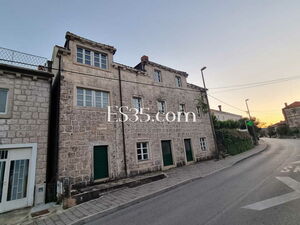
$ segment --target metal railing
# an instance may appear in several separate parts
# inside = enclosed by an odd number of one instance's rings
[[[47,58],[34,55],[21,52],[1,47],[0,48],[0,63],[18,66],[31,69],[40,70],[44,67],[47,66]]]

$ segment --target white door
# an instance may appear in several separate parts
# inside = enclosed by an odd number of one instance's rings
[[[32,148],[18,148],[14,149],[0,149],[0,213],[14,209],[26,207],[32,205],[32,197],[33,191],[30,189],[32,185],[32,179],[34,180],[32,169],[31,163],[32,157]]]

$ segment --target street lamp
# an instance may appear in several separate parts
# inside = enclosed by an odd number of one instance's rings
[[[257,143],[257,139],[256,132],[254,127],[254,123],[249,127],[251,127],[253,134],[253,138],[255,146]],[[247,107],[247,111],[249,116],[249,120],[252,121],[249,108],[248,103],[249,99],[245,99],[246,107]],[[246,126],[247,128],[247,124],[246,122]]]
[[[249,116],[249,120],[251,120],[251,117],[249,108],[248,103],[249,99],[246,99],[245,101],[247,109],[248,114]]]
[[[203,86],[205,90],[205,96],[207,101],[208,111],[210,122],[212,130],[214,141],[215,146],[216,150],[216,156],[215,154],[216,159],[219,159],[219,152],[217,144],[216,136],[213,122],[210,108],[208,99],[206,86],[203,72],[207,67],[206,68],[205,66],[201,68],[201,72],[203,84]]]
[[[206,87],[204,77],[203,72],[207,67],[205,67],[205,66],[201,68],[201,72],[203,84],[203,85],[206,90]]]

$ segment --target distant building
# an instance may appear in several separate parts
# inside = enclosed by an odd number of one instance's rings
[[[278,122],[269,126],[270,127],[272,127],[276,129],[281,126],[286,125],[287,125],[286,122],[287,121],[281,121],[279,122]]]
[[[225,121],[230,120],[237,121],[243,118],[241,117],[243,116],[227,112],[222,111],[222,108],[220,104],[219,106],[218,105],[219,109],[220,110],[217,110],[211,109],[211,111],[216,117],[219,121]]]
[[[285,107],[282,110],[283,114],[285,118],[286,123],[290,126],[288,127],[300,127],[300,101],[295,101],[294,103],[287,105],[289,104],[285,103]]]

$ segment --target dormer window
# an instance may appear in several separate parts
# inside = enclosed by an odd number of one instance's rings
[[[97,67],[103,69],[107,69],[108,67],[108,58],[107,54],[96,52],[89,50],[83,48],[77,47],[77,62],[80,63]]]
[[[161,71],[158,70],[154,70],[154,81],[158,82],[162,82],[161,75]]]
[[[84,50],[85,54],[85,64],[90,65],[91,65],[91,51],[87,50]]]
[[[176,87],[182,87],[181,77],[177,76],[175,77]]]

